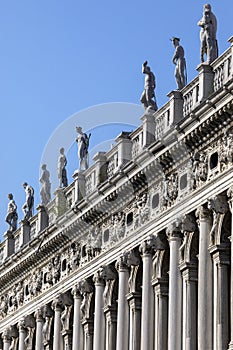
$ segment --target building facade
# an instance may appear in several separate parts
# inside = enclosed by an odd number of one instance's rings
[[[233,161],[233,37],[229,49],[211,64],[204,63],[198,66],[198,76],[180,91],[173,91],[168,94],[169,101],[153,114],[149,109],[142,117],[142,125],[131,133],[123,132],[117,137],[115,146],[108,152],[100,152],[95,155],[93,165],[85,171],[77,171],[74,175],[74,182],[65,188],[57,188],[55,197],[46,207],[39,205],[36,214],[29,221],[23,220],[16,232],[7,231],[0,247],[0,329],[2,350],[48,349],[61,350],[217,350],[233,349],[233,249],[232,245]]]

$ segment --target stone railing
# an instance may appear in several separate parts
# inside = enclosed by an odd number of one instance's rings
[[[185,117],[191,113],[196,106],[199,100],[199,77],[196,77],[195,79],[182,90],[183,100],[183,116]]]
[[[140,127],[130,134],[130,135],[132,142],[132,160],[135,157],[142,151],[143,147],[143,132],[142,127]]]
[[[215,92],[221,88],[227,82],[231,75],[232,58],[231,49],[230,47],[222,56],[221,56],[213,63],[214,81],[213,86],[214,84],[214,92]]]
[[[155,116],[155,140],[161,140],[161,139],[166,132],[167,131],[169,130],[171,121],[170,118],[170,102],[168,102],[159,110]]]
[[[95,167],[92,166],[92,167],[88,169],[85,173],[85,192],[86,196],[93,192],[96,187],[97,182],[96,181],[96,171]]]

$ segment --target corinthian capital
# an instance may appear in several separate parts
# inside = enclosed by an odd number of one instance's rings
[[[10,327],[9,327],[5,329],[4,330],[2,334],[2,338],[4,342],[10,342],[11,338],[10,329]]]
[[[141,254],[142,255],[151,254],[151,256],[154,252],[155,248],[154,240],[154,236],[150,236],[144,241],[143,241],[139,247],[139,251]]]
[[[229,207],[228,206],[227,198],[225,194],[220,194],[208,199],[208,208],[214,211],[215,213],[224,214],[228,211]]]
[[[128,257],[127,253],[123,253],[118,259],[115,265],[115,266],[118,271],[121,270],[128,270]]]
[[[195,213],[197,219],[198,225],[200,220],[210,220],[211,216],[211,210],[206,207],[206,206],[203,205],[198,207]]]
[[[43,322],[43,312],[44,312],[43,308],[39,308],[35,311],[34,316],[36,320],[36,322]]]
[[[95,285],[104,285],[104,271],[103,267],[102,267],[98,269],[95,273],[93,277],[93,281]]]
[[[52,305],[53,310],[56,311],[61,311],[63,306],[63,302],[62,301],[61,295],[58,295],[53,301],[51,307]]]
[[[76,285],[73,286],[75,287],[73,287],[71,292],[74,298],[80,298],[81,296],[81,286],[79,281]]]

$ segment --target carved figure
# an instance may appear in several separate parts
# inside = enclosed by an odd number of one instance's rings
[[[155,111],[158,109],[155,97],[155,93],[154,91],[156,86],[155,77],[153,73],[152,71],[151,73],[150,67],[146,64],[149,62],[145,61],[142,66],[142,73],[146,75],[145,76],[144,90],[141,96],[140,100],[142,104],[143,104],[145,109],[149,108]]]
[[[201,28],[200,34],[201,48],[200,54],[201,62],[204,62],[204,54],[206,54],[207,58],[207,63],[209,64],[215,60],[218,56],[218,45],[216,37],[217,27],[217,20],[215,16],[211,10],[211,5],[209,4],[205,4],[203,10],[203,15],[201,19],[198,23],[198,24]]]
[[[40,194],[41,198],[41,202],[43,205],[47,205],[50,202],[51,198],[51,190],[50,175],[49,171],[46,168],[46,164],[43,164],[41,168],[42,170],[41,176],[40,179],[41,187]]]
[[[207,159],[206,155],[202,152],[201,152],[198,157],[198,154],[194,155],[193,169],[194,177],[194,187],[198,187],[201,183],[207,180],[208,170]]]
[[[24,300],[24,292],[23,283],[21,282],[20,281],[16,287],[16,293],[17,303],[18,305],[22,305]]]
[[[5,221],[9,224],[9,230],[11,231],[15,231],[17,228],[17,223],[18,217],[17,210],[17,206],[13,198],[13,196],[10,192],[10,194],[8,194],[8,200],[9,198],[7,214]]]
[[[177,84],[178,89],[181,90],[187,83],[187,78],[186,63],[184,55],[184,50],[182,46],[180,44],[180,39],[175,37],[174,37],[171,39],[175,48],[175,52],[172,59],[172,62],[176,65],[175,70],[175,77]]]
[[[53,269],[53,277],[54,283],[57,283],[59,281],[61,272],[61,267],[60,256],[58,255],[56,256],[55,257],[53,263],[54,268]]]
[[[0,305],[0,317],[3,318],[7,315],[8,307],[8,301],[7,297],[3,295],[1,298]]]
[[[177,173],[173,173],[165,180],[164,185],[164,199],[166,204],[168,205],[172,205],[172,204],[177,197],[178,193],[178,177]]]
[[[70,318],[72,307],[72,305],[65,305],[65,309],[63,311],[61,315],[61,319],[62,329],[64,332],[65,330],[68,331],[69,329]]]
[[[33,209],[34,203],[34,189],[25,182],[22,186],[24,187],[26,195],[26,200],[22,208],[24,215],[24,219],[27,220],[31,218],[32,216]]]
[[[45,315],[45,320],[42,331],[43,337],[43,342],[45,346],[50,340],[50,337],[52,321],[52,317],[48,316],[50,315]]]
[[[68,185],[67,174],[66,167],[67,163],[67,159],[64,153],[64,148],[60,148],[60,154],[58,160],[58,177],[60,181],[59,187],[67,187]]]
[[[82,128],[79,126],[76,127],[76,131],[78,134],[78,138],[77,136],[76,141],[78,144],[78,157],[80,162],[79,169],[81,171],[84,164],[84,170],[85,170],[89,167],[88,155],[89,142],[91,135],[90,133],[88,137],[86,133],[83,133]]]

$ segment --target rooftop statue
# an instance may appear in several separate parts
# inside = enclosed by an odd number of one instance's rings
[[[218,45],[216,37],[217,27],[217,20],[215,16],[211,10],[211,5],[209,4],[205,4],[203,10],[203,16],[198,23],[199,24],[197,25],[201,27],[200,36],[201,46],[200,57],[202,64],[204,61],[204,54],[206,54],[206,60],[208,64],[209,64],[215,60],[218,56]]]
[[[152,71],[151,73],[150,67],[146,64],[149,62],[145,61],[142,65],[142,73],[145,74],[145,79],[144,90],[141,96],[140,100],[142,104],[143,104],[145,109],[149,108],[155,111],[158,109],[155,97],[155,93],[154,91],[156,86],[155,77],[153,73]]]
[[[66,157],[64,153],[64,148],[61,148],[60,150],[60,154],[58,160],[58,177],[60,181],[59,186],[60,188],[68,186],[67,173],[66,169],[67,161]]]
[[[181,90],[187,83],[187,79],[186,62],[184,56],[184,50],[182,46],[180,44],[180,39],[175,37],[174,37],[170,40],[172,41],[175,48],[175,52],[172,59],[173,63],[176,65],[175,70],[175,77],[177,84],[178,90]]]
[[[80,162],[79,169],[80,170],[82,170],[83,165],[85,170],[87,169],[89,165],[88,154],[89,142],[91,134],[90,133],[88,137],[87,134],[83,132],[81,127],[77,125],[76,130],[76,131],[78,134],[76,141],[78,144],[78,157]]]
[[[40,178],[41,188],[40,192],[41,200],[42,205],[46,206],[50,201],[51,199],[51,190],[50,175],[49,171],[46,168],[46,164],[43,164],[41,168],[42,170],[41,176]]]
[[[17,228],[17,223],[18,217],[17,210],[17,206],[13,198],[13,196],[10,192],[10,194],[8,194],[8,200],[9,198],[7,214],[5,221],[9,224],[9,230],[11,231],[15,231]]]
[[[25,182],[24,182],[22,186],[24,187],[26,195],[26,200],[22,208],[24,215],[24,220],[27,220],[31,218],[32,216],[33,209],[34,203],[34,189]]]

